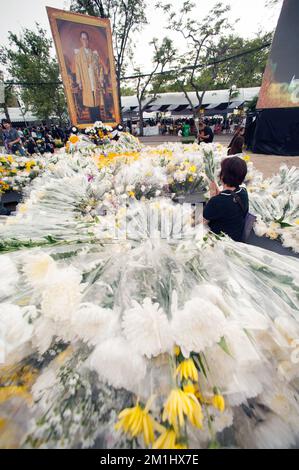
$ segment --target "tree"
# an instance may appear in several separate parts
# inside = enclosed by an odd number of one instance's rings
[[[227,29],[232,30],[233,25],[228,22],[227,14],[230,10],[230,6],[224,6],[219,2],[213,6],[209,13],[201,20],[196,19],[198,15],[198,11],[193,11],[196,5],[190,0],[185,0],[179,10],[174,9],[171,4],[156,4],[168,15],[169,25],[170,29],[180,33],[184,38],[186,49],[186,53],[179,59],[177,71],[174,82],[178,85],[179,89],[183,92],[192,110],[194,119],[197,117],[198,111],[201,107],[205,93],[209,88],[212,82],[216,81],[218,70],[216,65],[209,67],[204,65],[221,58],[226,51],[217,49],[216,45],[219,41],[220,37],[225,35]],[[196,94],[196,104],[191,99],[190,94],[190,89]],[[193,66],[190,70],[181,70],[186,65]],[[204,67],[198,68],[200,64]]]
[[[36,31],[25,28],[20,35],[9,32],[9,48],[0,48],[0,62],[5,65],[13,81],[26,83],[26,87],[21,87],[20,98],[25,106],[25,111],[31,109],[38,118],[49,121],[50,117],[57,116],[61,122],[66,112],[66,106],[63,89],[58,85],[59,79],[59,68],[56,59],[51,57],[50,51],[52,46],[52,41],[48,38],[45,30],[36,23]]]
[[[133,48],[132,33],[139,31],[141,26],[147,23],[145,14],[146,6],[145,0],[71,0],[71,10],[76,12],[89,14],[90,15],[105,18],[109,18],[111,22],[115,60],[117,82],[118,86],[119,106],[121,110],[121,88],[120,83],[126,67],[128,58],[132,56],[132,46]]]
[[[135,93],[135,89],[131,86],[121,86],[121,96],[133,96]]]
[[[140,136],[143,136],[143,113],[148,106],[155,102],[164,80],[163,75],[159,75],[154,82],[153,78],[157,72],[163,73],[166,66],[169,66],[175,57],[176,53],[173,43],[168,37],[162,39],[161,45],[158,44],[158,41],[155,37],[150,44],[154,46],[153,65],[152,72],[146,77],[139,76],[136,80],[136,94],[138,102],[139,116],[139,122]],[[135,72],[141,74],[140,68],[135,68]]]
[[[233,58],[217,65],[217,71],[215,81],[213,84],[213,89],[220,89],[227,88],[234,84],[238,85],[238,87],[253,87],[261,85],[262,80],[269,54],[269,47],[265,48],[264,44],[270,44],[272,39],[272,33],[263,34],[259,33],[254,39],[245,39],[239,36],[233,35],[226,37],[222,37],[215,46],[216,54],[221,57],[232,57],[246,51],[253,51],[249,54],[243,55],[240,57]]]

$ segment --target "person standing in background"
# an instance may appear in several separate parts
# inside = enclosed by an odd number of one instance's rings
[[[244,145],[244,140],[245,128],[243,127],[239,127],[236,131],[232,140],[229,145],[228,150],[228,155],[234,155],[242,153]]]

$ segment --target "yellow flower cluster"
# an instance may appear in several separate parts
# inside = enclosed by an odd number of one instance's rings
[[[33,166],[34,167],[36,164],[37,163],[33,160],[26,162],[26,166],[25,164],[26,170],[28,172],[30,172]]]
[[[129,152],[116,153],[118,152],[111,152],[106,155],[101,154],[96,157],[95,158],[95,162],[96,160],[99,169],[101,169],[105,167],[108,167],[116,162],[120,164],[129,164],[139,159],[141,153],[137,152],[131,152],[127,151]]]

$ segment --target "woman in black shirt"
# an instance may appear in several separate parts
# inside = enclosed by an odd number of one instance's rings
[[[220,191],[215,183],[211,183],[211,192],[215,194],[210,200],[204,210],[203,214],[204,218],[208,223],[211,230],[216,234],[225,233],[237,242],[241,242],[245,224],[245,218],[249,209],[249,203],[247,189],[239,187],[244,181],[247,174],[247,166],[245,161],[238,157],[231,157],[222,161],[220,178],[223,184],[223,191]]]

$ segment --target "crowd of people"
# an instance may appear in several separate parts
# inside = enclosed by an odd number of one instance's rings
[[[158,127],[159,131],[159,135],[183,136],[185,126],[190,126],[190,135],[197,136],[197,131],[194,119],[192,118],[184,118],[172,119],[174,118],[158,119],[151,118],[144,121],[143,126],[144,128],[151,127]],[[220,117],[205,117],[203,120],[204,124],[212,129],[213,134],[234,134],[235,130],[244,122],[239,116],[229,117],[230,118]],[[134,135],[138,135],[139,129],[139,121],[127,120],[125,124],[127,131]]]
[[[64,128],[54,125],[48,126],[44,125],[23,127],[19,126],[15,127],[8,120],[3,119],[0,126],[0,150],[7,153],[18,154],[22,156],[30,156],[34,154],[54,153],[56,148],[60,148],[65,145],[71,132],[71,128]],[[244,145],[244,127],[238,125],[237,121],[229,119],[225,120],[212,118],[206,118],[199,121],[197,126],[193,118],[186,118],[175,120],[166,120],[157,121],[153,120],[148,121],[146,125],[153,126],[158,126],[160,135],[176,135],[183,138],[196,137],[199,144],[203,142],[212,144],[215,134],[225,133],[234,134],[229,147],[230,156],[241,152]],[[132,121],[127,121],[124,127],[124,129],[134,135],[135,131]]]
[[[42,154],[47,153],[54,153],[55,149],[63,147],[68,139],[71,131],[54,125],[50,126],[42,125],[38,126],[24,127],[19,126],[15,127],[7,120],[3,118],[0,128],[0,147],[3,147],[7,153],[20,154],[21,156],[32,155],[36,153]]]

